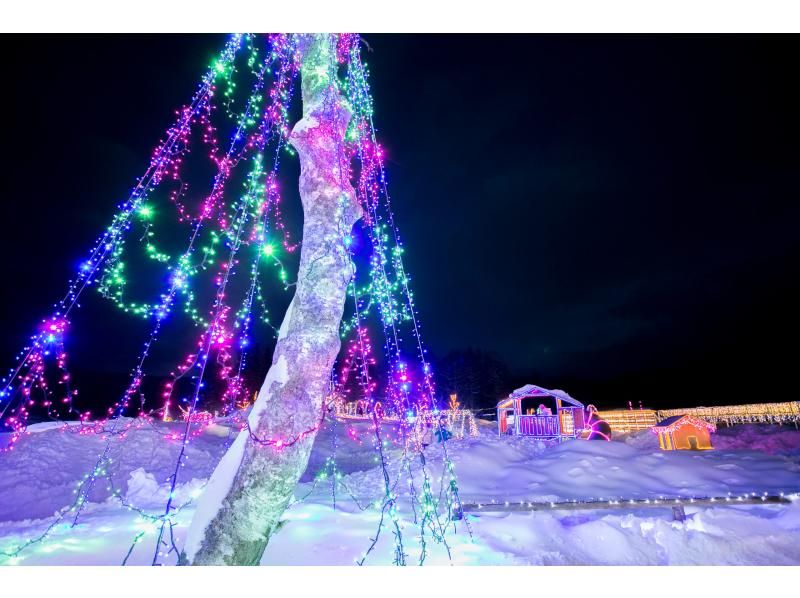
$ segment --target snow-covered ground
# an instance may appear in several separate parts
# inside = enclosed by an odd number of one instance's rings
[[[0,455],[0,553],[15,553],[17,546],[50,532],[14,556],[0,556],[0,564],[121,564],[131,550],[127,564],[152,564],[159,525],[139,514],[162,515],[168,492],[167,479],[173,472],[180,444],[170,438],[182,425],[138,422],[122,438],[76,433],[76,428],[47,425],[34,426],[13,451]],[[793,493],[800,491],[800,433],[791,427],[755,426],[724,427],[713,438],[717,450],[701,452],[661,452],[653,435],[646,431],[614,442],[574,441],[550,447],[525,438],[498,438],[493,424],[481,422],[479,438],[447,442],[463,502],[593,500]],[[673,521],[671,508],[559,510],[518,513],[471,512],[446,533],[447,547],[434,541],[426,531],[427,564],[800,564],[800,500],[787,505],[686,507],[687,521]],[[303,564],[350,565],[363,556],[378,528],[380,511],[372,506],[384,496],[384,482],[367,424],[349,422],[329,423],[317,438],[309,467],[295,494],[299,499],[285,514],[286,522],[267,547],[262,564]],[[182,547],[195,500],[233,435],[225,425],[214,425],[190,441],[188,463],[181,470],[174,503],[185,506],[173,516],[175,545]],[[419,526],[415,524],[409,496],[407,468],[403,473],[400,449],[388,448],[390,477],[397,480],[398,510],[407,564],[417,564],[420,556]],[[98,478],[75,526],[73,511],[58,521],[53,513],[74,503],[76,484],[91,471],[108,443],[110,460],[109,479]],[[394,557],[394,538],[388,520],[365,564],[391,564]],[[439,492],[443,461],[441,445],[426,448],[425,457],[435,495]],[[331,477],[313,482],[332,455],[340,473],[334,506]],[[419,492],[421,473],[419,459],[413,458],[410,471]],[[175,553],[158,557],[160,564],[175,564]]]

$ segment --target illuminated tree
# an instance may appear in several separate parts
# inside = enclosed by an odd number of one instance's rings
[[[393,439],[380,428],[383,414],[405,415],[398,440],[413,439],[410,421],[431,421],[437,393],[403,259],[404,250],[391,208],[384,165],[384,152],[376,137],[367,66],[360,57],[361,38],[356,34],[275,34],[233,34],[207,71],[192,101],[181,110],[152,155],[150,165],[77,272],[51,316],[41,322],[0,387],[0,428],[11,431],[5,452],[24,434],[32,409],[54,418],[80,418],[80,432],[103,434],[103,446],[75,492],[75,502],[58,516],[42,537],[67,515],[76,526],[98,482],[107,477],[114,449],[135,427],[157,423],[170,429],[164,440],[180,446],[166,482],[169,488],[162,514],[145,516],[158,525],[152,565],[180,554],[180,562],[203,564],[258,564],[306,466],[328,400],[346,393],[349,372],[364,412],[374,413],[373,440],[384,481],[383,495],[371,504],[381,512],[379,527],[358,563],[363,563],[376,545],[385,520],[393,531],[395,563],[407,564],[395,481],[391,481],[384,446]],[[87,288],[95,288],[122,311],[146,321],[145,336],[125,388],[100,416],[78,408],[69,372],[65,338],[71,330],[69,318]],[[183,551],[176,543],[174,515],[184,507],[175,503],[192,440],[210,423],[219,407],[225,422],[243,426],[210,479],[196,510]],[[453,464],[443,449],[443,489],[434,494],[424,458],[419,454],[422,487],[411,487],[411,511],[421,537],[420,565],[426,559],[425,535],[446,547],[444,535],[460,506]],[[162,383],[157,400],[145,400],[151,354],[171,313],[181,312],[199,331]],[[281,213],[280,156],[300,156],[300,193],[304,214],[302,243],[294,242]],[[295,292],[279,331],[272,326],[262,281],[268,266],[274,266],[283,289]],[[235,410],[245,408],[264,373],[257,362],[260,323],[279,333],[271,367],[246,421]],[[206,194],[189,193],[184,162],[198,145],[210,161],[213,178]],[[381,374],[377,370],[366,322],[377,321],[383,333]],[[297,73],[302,82],[303,118],[291,129],[289,118]],[[301,246],[296,282],[291,282],[283,260]],[[399,466],[410,473],[420,447],[412,441]],[[331,371],[343,339],[349,339],[338,381]],[[146,265],[156,268],[158,295],[132,282],[151,280]],[[189,232],[186,243],[173,248],[175,224],[180,235]],[[346,295],[353,301],[343,322]],[[167,217],[176,207],[177,222]],[[133,539],[131,552],[144,535]],[[354,263],[363,275],[357,281]]]
[[[211,477],[189,531],[184,559],[194,564],[257,565],[305,469],[320,422],[323,400],[327,393],[332,366],[340,348],[340,329],[348,285],[354,273],[345,241],[362,212],[351,184],[347,159],[343,154],[344,138],[351,115],[336,85],[336,36],[324,34],[303,36],[300,45],[303,117],[293,128],[290,140],[298,152],[301,164],[300,191],[304,213],[302,251],[295,293],[283,320],[271,367],[248,420],[248,426],[240,434]]]

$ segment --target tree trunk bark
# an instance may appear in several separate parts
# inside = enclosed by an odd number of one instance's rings
[[[345,131],[350,118],[334,80],[336,70],[335,37],[326,33],[303,36],[300,43],[303,117],[294,127],[289,141],[298,151],[301,166],[300,191],[304,214],[301,256],[295,293],[282,323],[271,367],[248,419],[250,429],[241,432],[214,472],[201,499],[188,533],[184,561],[199,565],[258,565],[300,478],[306,468],[328,390],[331,369],[341,346],[339,334],[348,284],[354,272],[344,240],[362,213],[355,196],[342,150]],[[264,444],[280,441],[284,446]]]

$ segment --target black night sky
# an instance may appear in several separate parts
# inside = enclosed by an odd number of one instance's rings
[[[796,399],[800,245],[800,116],[796,79],[799,38],[775,36],[366,35],[379,134],[389,154],[390,187],[427,343],[435,357],[470,347],[497,354],[518,381],[563,388],[585,403],[619,407],[632,399],[653,407]],[[224,42],[224,35],[23,36],[3,36],[4,63],[0,247],[4,256],[2,372],[35,326],[66,288],[66,282],[147,163],[151,151],[176,109],[189,98],[210,59]],[[111,343],[126,330],[116,317],[92,322],[91,330]]]

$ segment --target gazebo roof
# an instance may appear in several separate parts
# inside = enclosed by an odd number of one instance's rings
[[[497,405],[498,408],[509,408],[513,406],[513,401],[515,400],[533,397],[550,397],[562,400],[570,405],[577,407],[583,407],[584,405],[562,390],[556,389],[546,389],[542,387],[530,384],[528,384],[510,393],[510,396],[500,401]]]

